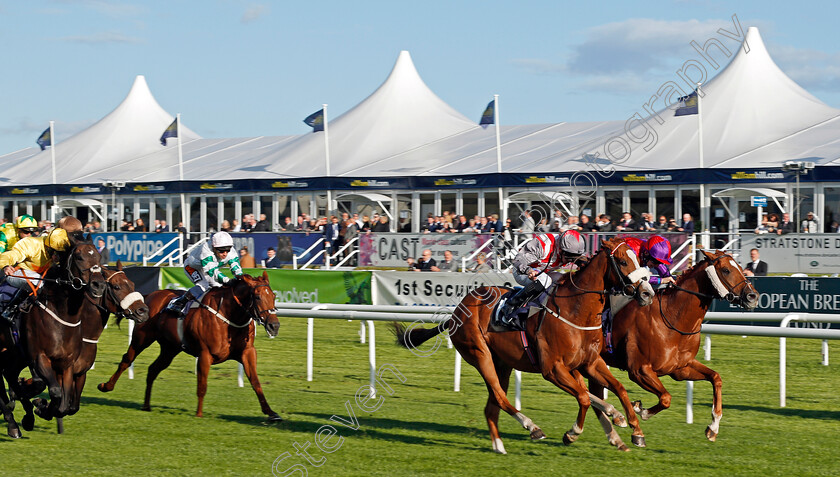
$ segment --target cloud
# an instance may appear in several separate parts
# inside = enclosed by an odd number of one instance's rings
[[[58,3],[73,6],[79,6],[96,11],[109,16],[116,17],[134,16],[143,12],[143,7],[118,1],[102,0],[53,0]]]
[[[251,23],[255,21],[261,17],[268,14],[270,9],[268,5],[260,4],[252,5],[247,8],[243,14],[240,21],[244,24]]]
[[[830,92],[840,92],[840,52],[826,52],[810,49],[804,49],[787,46],[775,46],[769,49],[774,60],[784,72],[806,90]]]
[[[143,38],[131,37],[118,32],[102,32],[89,35],[81,35],[58,38],[57,40],[72,43],[78,43],[94,45],[95,44],[135,44],[144,43]]]

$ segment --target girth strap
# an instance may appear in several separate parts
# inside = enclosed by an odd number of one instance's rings
[[[200,305],[209,311],[213,314],[218,318],[230,326],[237,328],[244,328],[250,325],[251,319],[250,319],[244,324],[240,325],[233,323],[217,311],[205,304]]]
[[[522,343],[524,349],[532,365],[537,366],[537,364],[533,354],[532,354],[527,338],[525,331],[520,331],[520,336]]]

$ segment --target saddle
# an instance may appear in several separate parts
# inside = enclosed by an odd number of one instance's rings
[[[538,315],[542,313],[549,298],[552,294],[557,285],[555,284],[536,298],[526,303],[514,312],[509,324],[505,324],[501,322],[501,318],[502,310],[507,300],[517,289],[511,290],[506,293],[500,298],[492,312],[492,317],[487,331],[494,332],[524,331],[528,318]]]

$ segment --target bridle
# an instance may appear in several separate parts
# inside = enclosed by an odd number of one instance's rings
[[[129,318],[137,314],[131,310],[130,305],[138,301],[143,302],[143,297],[141,293],[134,291],[126,295],[123,299],[119,299],[111,285],[112,278],[119,274],[125,275],[125,272],[121,270],[117,270],[105,279],[107,285],[106,288],[107,300],[110,300],[114,304],[116,309],[113,313],[124,318]]]
[[[708,264],[704,271],[707,275],[715,288],[716,295],[712,295],[693,291],[679,286],[673,282],[669,284],[669,288],[673,288],[679,291],[685,292],[706,300],[723,299],[732,304],[741,305],[742,300],[740,293],[736,295],[734,291],[738,286],[742,286],[741,291],[746,287],[749,282],[746,278],[729,289],[724,284],[720,278],[715,265],[719,260],[728,256],[724,254],[712,259],[705,257],[702,263]],[[688,336],[700,333],[702,328],[691,332],[685,332],[675,327],[667,317],[664,312],[662,302],[662,293],[658,295],[660,315],[667,327],[683,336]]]
[[[241,308],[245,309],[249,317],[253,319],[263,326],[267,323],[267,317],[273,313],[274,309],[273,307],[269,309],[260,309],[259,304],[259,295],[258,290],[265,287],[271,291],[270,286],[262,284],[252,287],[246,283],[250,292],[250,302],[246,307],[237,296],[234,289],[232,294],[235,301]]]
[[[638,285],[634,285],[635,282],[649,276],[649,272],[637,263],[637,269],[632,272],[627,276],[622,273],[614,256],[618,248],[622,245],[627,245],[623,240],[610,249],[603,249],[608,251],[607,258],[610,268],[622,283],[620,289],[604,290],[587,290],[580,287],[574,283],[573,277],[570,273],[570,280],[573,286],[583,294],[592,293],[603,295],[620,295],[634,297],[639,293]]]
[[[81,268],[73,258],[75,246],[68,252],[65,267],[68,278],[68,284],[75,290],[79,291],[86,287],[87,287],[92,297],[97,299],[103,297],[104,291],[100,294],[97,295],[90,287],[90,283],[85,281],[81,276],[86,272],[90,275],[97,273],[103,276],[103,281],[106,281],[102,272],[102,269],[98,263],[86,269]],[[73,272],[73,268],[77,268],[80,276],[75,276]]]

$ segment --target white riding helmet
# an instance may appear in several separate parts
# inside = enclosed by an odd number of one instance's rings
[[[231,236],[226,232],[222,231],[214,234],[211,240],[213,248],[228,247],[233,247],[233,242]]]

